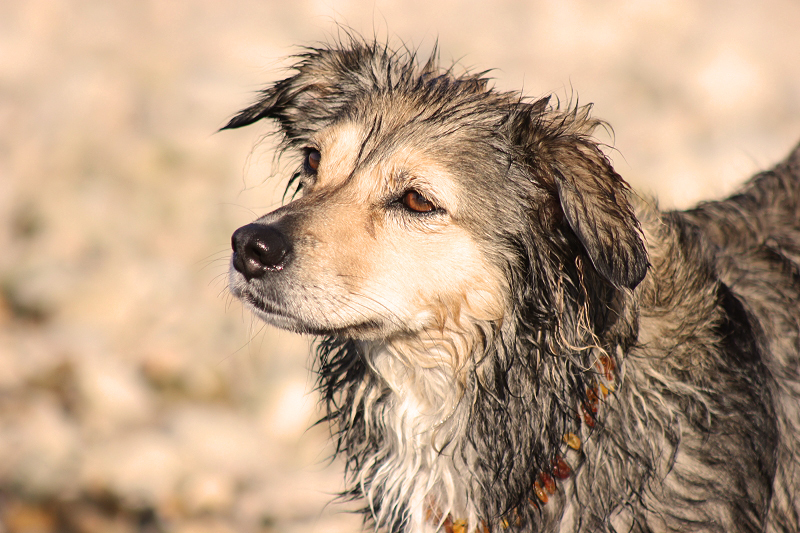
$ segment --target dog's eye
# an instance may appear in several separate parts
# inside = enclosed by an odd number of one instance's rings
[[[304,162],[304,166],[307,172],[311,173],[315,173],[318,169],[321,159],[321,154],[318,150],[314,149],[309,149],[306,154]]]
[[[419,213],[425,213],[430,212],[436,209],[433,203],[428,200],[421,194],[417,191],[412,189],[408,191],[402,196],[401,201],[402,203],[408,210]]]

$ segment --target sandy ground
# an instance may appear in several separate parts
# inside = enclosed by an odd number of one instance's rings
[[[150,0],[0,1],[0,532],[356,532],[360,521],[337,506],[325,506],[341,479],[338,465],[329,465],[324,429],[306,430],[317,415],[306,340],[256,324],[225,291],[230,232],[278,204],[285,176],[273,168],[268,123],[233,132],[213,133],[264,84],[281,76],[287,54],[336,34],[336,22],[429,50],[438,36],[443,60],[492,71],[498,88],[523,89],[529,95],[578,95],[613,126],[616,168],[634,187],[672,207],[728,193],[749,174],[782,158],[800,137],[800,4],[796,0],[622,1],[364,1]]]

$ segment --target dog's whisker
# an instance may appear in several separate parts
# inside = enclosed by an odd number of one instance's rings
[[[216,263],[222,262],[228,266],[230,259],[230,251],[226,248],[212,254],[204,258],[197,261],[196,264],[202,264],[202,270]]]

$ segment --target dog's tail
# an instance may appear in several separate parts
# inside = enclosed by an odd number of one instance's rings
[[[794,242],[800,235],[800,144],[790,154],[788,158],[771,170],[760,173],[753,177],[739,193],[725,200],[702,203],[695,208],[685,212],[685,216],[702,229],[710,240],[723,248],[743,250],[764,244],[767,240],[774,239],[780,242]]]

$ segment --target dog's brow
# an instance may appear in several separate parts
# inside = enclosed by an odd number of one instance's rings
[[[366,163],[364,154],[367,149],[367,146],[369,142],[376,134],[380,126],[380,118],[379,118],[371,124],[370,129],[361,141],[358,154],[355,160],[354,170]],[[374,149],[367,153],[366,159],[371,159],[376,150]]]
[[[377,116],[372,122],[369,130],[363,138],[359,148],[359,152],[355,162],[356,168],[376,164],[389,158],[397,152],[402,146],[402,141],[410,137],[403,131],[410,126],[410,123],[404,123],[397,127],[391,129],[387,129],[384,123],[383,117]],[[420,146],[420,151],[424,148]]]

